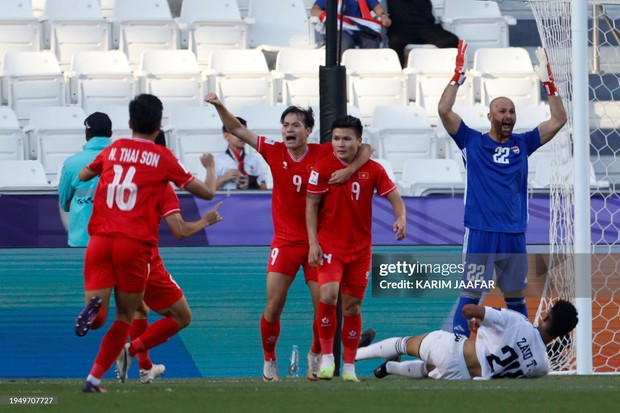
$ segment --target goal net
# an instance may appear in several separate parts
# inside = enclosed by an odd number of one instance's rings
[[[594,373],[620,372],[620,277],[618,273],[620,266],[620,199],[614,188],[620,181],[620,28],[616,26],[620,12],[620,0],[599,1],[588,0],[588,50],[589,136],[577,136],[571,132],[574,118],[571,56],[572,48],[571,35],[571,0],[526,0],[532,9],[543,45],[547,50],[557,85],[569,116],[567,132],[552,140],[552,175],[550,189],[550,245],[549,272],[536,319],[549,309],[557,299],[575,300],[574,205],[576,201],[573,183],[574,168],[572,139],[585,139],[589,140],[591,170],[590,183],[592,314],[592,339],[575,341],[573,335],[557,340],[550,349],[552,369],[556,371],[574,371],[576,367],[576,346],[592,344],[592,364]],[[589,322],[580,317],[580,322]]]

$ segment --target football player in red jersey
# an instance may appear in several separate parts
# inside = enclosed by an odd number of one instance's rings
[[[163,107],[160,100],[153,95],[141,94],[129,103],[131,139],[119,139],[105,149],[87,166],[79,174],[79,180],[88,180],[99,174],[100,178],[94,198],[93,213],[89,222],[90,241],[86,249],[84,270],[86,307],[76,321],[76,332],[87,331],[101,307],[107,307],[113,287],[116,300],[116,319],[103,338],[99,352],[83,387],[84,392],[104,392],[100,385],[101,379],[121,352],[128,338],[135,311],[141,304],[146,285],[152,253],[152,247],[156,247],[160,216],[158,204],[169,181],[203,199],[212,199],[215,194],[215,189],[194,178],[167,148],[153,143],[160,131]]]
[[[278,381],[278,372],[276,358],[276,346],[280,331],[280,317],[285,304],[288,290],[300,268],[303,267],[305,279],[310,290],[315,311],[318,304],[318,287],[316,270],[308,266],[308,238],[305,223],[306,187],[311,169],[316,162],[332,153],[332,144],[308,144],[308,138],[314,125],[312,110],[293,106],[288,107],[282,114],[280,121],[282,125],[282,143],[257,135],[243,126],[224,106],[215,93],[210,93],[205,97],[205,101],[215,106],[224,125],[227,130],[257,150],[270,166],[273,178],[272,209],[274,232],[267,268],[267,302],[260,324],[264,357],[263,380],[268,381]],[[369,145],[363,144],[358,155],[348,167],[339,171],[330,177],[329,184],[340,184],[345,182],[357,169],[368,161],[373,150]],[[318,339],[318,326],[315,319],[313,323],[313,341],[308,357],[308,379],[315,380],[320,362],[320,345]]]
[[[318,379],[330,379],[334,376],[335,364],[333,349],[336,326],[336,308],[339,290],[342,295],[343,324],[342,328],[343,356],[344,361],[342,378],[346,381],[357,381],[354,364],[360,337],[362,323],[360,310],[368,280],[371,263],[371,246],[372,202],[374,191],[391,203],[396,220],[393,226],[396,239],[401,241],[406,235],[406,212],[404,203],[395,185],[388,177],[382,166],[371,160],[358,169],[344,185],[329,185],[329,180],[334,172],[348,167],[356,157],[361,146],[363,126],[358,118],[346,116],[337,119],[332,126],[332,153],[315,164],[309,179],[307,190],[306,217],[309,242],[308,264],[318,267],[318,280],[320,291],[320,299],[317,312],[322,359],[318,375]]]

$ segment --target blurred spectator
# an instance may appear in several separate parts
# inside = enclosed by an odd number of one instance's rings
[[[254,155],[246,153],[245,148],[245,142],[227,131],[223,125],[222,129],[224,138],[228,143],[228,147],[225,153],[215,157],[215,166],[217,177],[216,186],[218,190],[239,189],[243,190],[248,189],[266,189],[266,178],[261,165],[259,158]],[[237,117],[243,126],[247,126],[247,122],[244,119]]]
[[[91,163],[100,152],[111,143],[112,125],[110,118],[105,113],[95,112],[84,120],[86,142],[82,151],[67,158],[64,162],[58,188],[61,211],[69,212],[68,245],[74,247],[84,247],[88,244],[89,238],[87,229],[92,211],[94,193],[98,182],[98,177],[89,181],[79,181],[78,175],[82,168]]]
[[[342,41],[341,48],[341,53],[348,49],[357,48],[379,48],[381,40],[381,31],[382,27],[389,28],[392,22],[389,15],[379,2],[378,0],[347,0],[338,2],[338,22],[343,15],[343,26],[342,37],[338,33],[338,42]],[[326,14],[326,6],[327,0],[316,0],[310,11],[311,15],[319,17],[320,23],[317,24],[316,29],[324,34],[324,25]],[[374,19],[371,14],[372,10],[380,20]]]
[[[441,48],[456,48],[459,40],[457,36],[452,33],[447,31],[437,22],[433,12],[433,8],[431,0],[387,0],[387,4],[392,20],[392,24],[387,28],[388,42],[388,46],[392,49],[396,51],[399,56],[402,66],[405,67],[407,62],[404,52],[405,47],[409,44],[431,44]]]

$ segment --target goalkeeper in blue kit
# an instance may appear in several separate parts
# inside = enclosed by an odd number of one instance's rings
[[[490,102],[488,116],[490,131],[483,133],[469,128],[453,108],[459,86],[465,81],[465,70],[464,66],[467,44],[461,40],[458,46],[455,75],[446,87],[438,104],[438,112],[446,130],[462,152],[467,174],[467,185],[464,218],[465,231],[464,244],[466,259],[462,280],[467,281],[482,280],[489,282],[496,273],[496,284],[503,293],[507,307],[527,316],[524,291],[527,286],[527,263],[525,235],[527,220],[527,196],[528,156],[552,139],[567,122],[567,115],[555,85],[546,50],[540,47],[536,52],[540,65],[536,67],[536,71],[548,96],[550,118],[526,133],[512,133],[517,117],[514,103],[507,97],[496,97]],[[453,332],[469,338],[470,330],[461,310],[468,304],[479,304],[487,288],[463,288],[453,318]]]

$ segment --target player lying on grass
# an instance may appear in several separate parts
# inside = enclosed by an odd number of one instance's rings
[[[375,358],[387,359],[374,371],[376,377],[382,378],[390,374],[394,374],[407,377],[458,380],[477,378],[485,379],[500,378],[531,378],[545,376],[551,370],[545,346],[558,337],[570,333],[578,323],[577,310],[569,301],[558,300],[535,328],[522,314],[511,310],[467,304],[462,310],[464,317],[468,320],[471,330],[477,334],[476,339],[468,339],[460,335],[444,331],[437,331],[413,337],[393,337],[357,350],[356,360]],[[404,353],[421,359],[401,362],[400,357]]]

